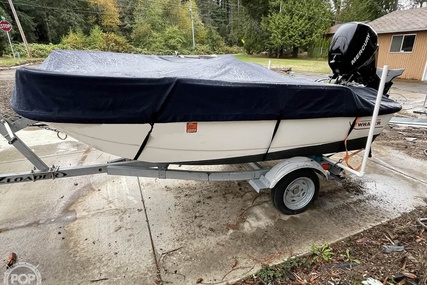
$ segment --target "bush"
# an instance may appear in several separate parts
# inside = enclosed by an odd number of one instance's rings
[[[100,26],[95,26],[91,31],[89,35],[90,36],[84,36],[83,39],[84,44],[87,49],[94,50],[102,50],[104,45],[104,41],[103,37],[104,33],[102,31],[99,27]]]
[[[63,37],[60,44],[39,44],[33,43],[29,45],[33,57],[38,58],[45,58],[54,50],[95,50],[117,52],[143,54],[174,55],[178,52],[183,55],[197,54],[201,55],[216,54],[235,54],[243,52],[243,47],[234,46],[230,47],[224,45],[222,39],[218,38],[214,30],[210,32],[208,39],[205,44],[201,43],[197,44],[194,50],[185,46],[186,40],[183,33],[175,26],[168,28],[168,33],[162,34],[152,33],[152,44],[150,48],[144,47],[136,47],[131,45],[125,37],[111,32],[105,33],[98,27],[93,28],[89,35],[84,35],[82,31],[70,31],[68,35]],[[27,53],[23,43],[13,45],[15,54],[19,53],[21,57],[26,57]],[[12,54],[10,47],[6,47],[4,54]]]
[[[197,44],[195,50],[190,53],[195,54],[203,55],[212,54],[213,52],[209,46],[208,45],[204,45],[200,44],[198,46]]]
[[[126,39],[122,36],[109,32],[111,33],[107,33],[103,34],[102,38],[103,40],[103,44],[101,50],[106,51],[108,51],[128,53],[132,52],[132,47]]]
[[[66,46],[70,49],[87,49],[87,45],[86,44],[87,42],[86,37],[81,30],[75,31],[77,32],[71,31],[68,34],[68,35],[62,38],[61,43],[62,44]]]
[[[48,56],[53,50],[63,49],[67,49],[67,47],[62,44],[56,44],[58,45],[50,44],[42,44],[30,43],[29,47],[32,57],[39,58],[44,58]],[[18,52],[20,57],[28,57],[27,52],[23,43],[19,43],[17,44],[13,44],[13,48],[15,53],[15,56],[18,57]],[[8,46],[5,51],[6,54],[12,54],[10,47],[11,46]]]
[[[153,40],[153,30],[150,24],[144,22],[140,23],[139,23],[133,28],[132,35],[133,44],[136,46],[145,48],[148,47]]]
[[[207,45],[208,45],[210,50],[214,53],[222,53],[223,49],[225,48],[225,44],[223,39],[222,38],[214,28],[209,28],[207,32],[206,41]]]
[[[171,26],[166,28],[165,32],[162,34],[161,39],[162,42],[164,47],[169,50],[181,50],[183,47],[185,43],[185,38],[184,33],[180,30],[178,26]]]
[[[131,52],[133,51],[132,47],[129,43],[124,37],[111,32],[105,33],[96,25],[91,31],[90,35],[86,36],[80,31],[74,32],[70,31],[68,35],[62,39],[61,44],[69,49],[90,50],[110,51],[117,52]]]
[[[150,53],[147,50],[137,47],[131,45],[130,48],[130,49],[129,53],[138,54],[143,54]]]
[[[66,49],[67,49],[67,47],[63,45],[59,44],[56,45],[52,44],[47,44],[49,45],[43,44],[30,44],[30,49],[32,56],[33,57],[40,58],[44,58],[48,56],[53,50]]]
[[[15,54],[16,57],[18,57],[18,52],[21,57],[26,57],[27,55],[27,53],[25,47],[23,43],[13,43],[13,50]],[[5,49],[4,54],[5,55],[10,55],[12,58],[12,52],[9,44]]]
[[[226,46],[223,48],[223,52],[226,54],[240,54],[245,52],[244,48],[239,46],[235,46],[229,47],[230,46]]]

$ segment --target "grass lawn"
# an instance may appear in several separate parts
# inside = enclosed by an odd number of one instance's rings
[[[268,61],[271,60],[271,68],[292,68],[293,71],[308,72],[313,72],[318,73],[329,74],[331,71],[328,65],[327,60],[303,59],[281,59],[262,57],[258,56],[244,55],[235,55],[235,57],[243,61],[247,62],[251,62],[260,64],[264,66],[268,66]]]
[[[43,58],[19,58],[1,57],[0,58],[0,66],[3,67],[7,67],[20,65],[32,62],[40,62],[44,60]]]

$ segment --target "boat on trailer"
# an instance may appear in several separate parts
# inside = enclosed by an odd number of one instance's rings
[[[376,34],[369,26],[359,23],[342,25],[334,36],[329,53],[329,63],[334,73],[328,83],[315,82],[300,78],[282,76],[261,66],[242,62],[230,56],[192,58],[151,56],[85,51],[54,51],[39,68],[22,67],[16,70],[16,87],[11,100],[13,109],[28,122],[45,122],[50,126],[102,151],[125,158],[112,164],[62,172],[57,168],[49,168],[24,145],[20,150],[40,171],[29,175],[12,175],[0,177],[4,183],[32,181],[76,175],[99,173],[146,176],[154,170],[160,177],[170,164],[183,165],[253,163],[270,160],[286,159],[271,169],[252,172],[243,178],[250,181],[255,189],[272,188],[273,204],[284,213],[296,213],[305,209],[313,201],[320,185],[315,172],[328,176],[338,174],[336,163],[331,162],[324,154],[367,148],[401,106],[385,96],[392,83],[384,77],[381,84],[375,68],[375,55],[377,48]],[[2,118],[2,134],[13,144],[22,145],[13,132],[22,128],[23,123],[15,124]],[[207,173],[202,180],[212,180],[212,173]]]
[[[12,107],[19,115],[37,121],[43,121],[80,141],[102,151],[126,158],[152,163],[189,164],[218,164],[263,161],[360,149],[365,146],[377,92],[374,88],[369,88],[352,84],[327,84],[290,76],[283,76],[261,66],[242,62],[231,56],[208,58],[165,57],[90,51],[54,51],[39,68],[23,67],[16,70],[16,88],[12,98]],[[385,97],[381,103],[374,136],[379,135],[391,118],[401,108],[399,104]],[[371,53],[368,58],[364,54],[377,48],[372,34],[363,52],[356,60],[355,66],[361,66],[373,58]],[[367,35],[374,32],[369,29],[361,29],[366,25],[355,25]]]

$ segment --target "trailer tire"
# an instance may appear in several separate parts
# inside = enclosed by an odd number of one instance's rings
[[[315,172],[311,169],[299,169],[284,176],[271,190],[271,199],[274,206],[281,212],[288,215],[292,215],[300,213],[306,210],[315,200],[319,191],[319,179]]]

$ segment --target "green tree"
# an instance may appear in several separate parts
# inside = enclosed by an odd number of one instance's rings
[[[201,19],[206,26],[207,26],[211,33],[213,32],[212,29],[217,33],[223,38],[226,39],[228,36],[230,31],[229,26],[229,20],[227,14],[227,9],[223,6],[221,6],[218,2],[214,1],[210,1],[196,0]]]
[[[134,45],[139,48],[146,49],[152,51],[176,50],[189,49],[192,47],[192,40],[191,19],[189,11],[190,4],[192,8],[194,22],[196,43],[201,44],[205,44],[207,31],[199,16],[197,3],[183,2],[179,0],[160,0],[156,1],[144,0],[138,0],[135,9],[135,20],[131,37]]]
[[[142,0],[138,0],[135,9],[134,13],[135,17],[135,22],[133,25],[132,38],[134,45],[139,47],[148,49],[152,47],[158,40],[158,35],[156,34],[165,29],[165,24],[162,18],[162,4],[165,2],[157,2]]]
[[[207,30],[206,41],[206,43],[212,53],[218,53],[222,51],[225,46],[224,40],[217,32],[213,27],[209,27]]]
[[[0,34],[0,56],[2,56],[7,46],[9,45],[6,33],[2,32]],[[0,16],[6,18],[7,14],[1,6],[0,9]],[[5,19],[9,21],[11,20],[9,19]]]
[[[119,10],[120,28],[120,32],[128,38],[130,38],[132,33],[133,25],[135,21],[135,12],[137,1],[131,0],[118,0],[117,2],[120,9]]]
[[[306,48],[318,40],[323,36],[325,31],[332,23],[332,16],[331,7],[328,0],[308,0],[304,1],[292,0],[283,1],[275,1],[270,3],[270,14],[262,19],[262,27],[270,34],[268,43],[271,48],[275,49],[277,57],[281,56],[284,51],[292,51],[292,56],[297,57],[299,48]]]
[[[95,26],[91,31],[89,35],[90,36],[84,37],[84,44],[87,49],[96,50],[102,50],[104,45],[103,38],[104,34],[100,27],[99,26]]]
[[[116,31],[120,23],[120,15],[116,0],[89,0],[90,4],[98,11],[99,15],[98,24],[104,29],[108,31]]]
[[[30,42],[58,43],[64,35],[68,33],[71,28],[73,30],[80,29],[87,32],[91,29],[87,25],[89,16],[95,12],[91,8],[86,0],[77,1],[61,0],[14,0],[14,5],[26,36],[27,40]],[[10,18],[13,19],[12,13],[8,4],[0,3],[0,7],[3,7]],[[20,35],[18,29],[14,29],[12,34],[15,41],[21,41]]]
[[[399,4],[397,0],[344,0],[339,2],[340,9],[336,17],[338,21],[342,23],[346,22],[357,21],[369,21],[373,20],[398,9],[399,8]]]
[[[265,51],[268,46],[268,42],[269,32],[261,27],[261,22],[263,18],[268,16],[270,7],[270,0],[238,0],[237,3],[238,15],[236,28],[231,34],[233,44],[243,45],[246,52],[250,54]]]
[[[19,19],[24,31],[25,31],[28,42],[34,42],[37,38],[35,33],[37,25],[33,16],[31,15],[34,9],[29,0],[15,0],[14,3],[15,9],[17,13]],[[22,42],[22,40],[18,30],[11,10],[8,2],[1,2],[0,7],[5,11],[7,15],[6,17],[12,25],[14,27],[10,33],[13,41],[17,41]]]
[[[61,41],[61,43],[71,49],[85,49],[86,47],[86,38],[84,34],[81,30],[74,31],[70,30],[69,34],[63,37]]]
[[[252,18],[252,19],[257,20],[260,22],[262,18],[267,16],[269,14],[270,8],[270,1],[268,0],[242,0],[242,3],[247,10],[248,15]]]
[[[244,32],[244,34],[241,41],[242,41],[245,51],[249,54],[257,53],[265,51],[268,47],[268,39],[269,35],[266,31],[262,29],[261,25],[256,20],[250,19],[248,21],[247,28]]]
[[[185,35],[182,31],[178,26],[170,26],[168,27],[167,27],[162,35],[161,39],[161,43],[162,45],[165,49],[170,50],[177,51],[182,50],[186,43],[186,40]]]
[[[215,30],[223,39],[226,44],[231,45],[244,45],[241,41],[245,34],[249,24],[252,22],[251,18],[248,13],[248,9],[243,5],[242,0],[211,1],[200,0],[196,0],[201,18],[206,27],[206,28]],[[258,23],[262,20],[259,16]]]
[[[62,9],[41,9],[34,14],[34,19],[37,19],[37,24],[36,28],[38,39],[37,41],[42,42],[56,43],[60,42],[61,38],[68,33],[70,29],[76,30],[79,29],[85,32],[89,32],[90,28],[87,23],[87,20],[94,11],[86,1],[51,0],[42,0],[44,7],[58,7],[59,4]]]

